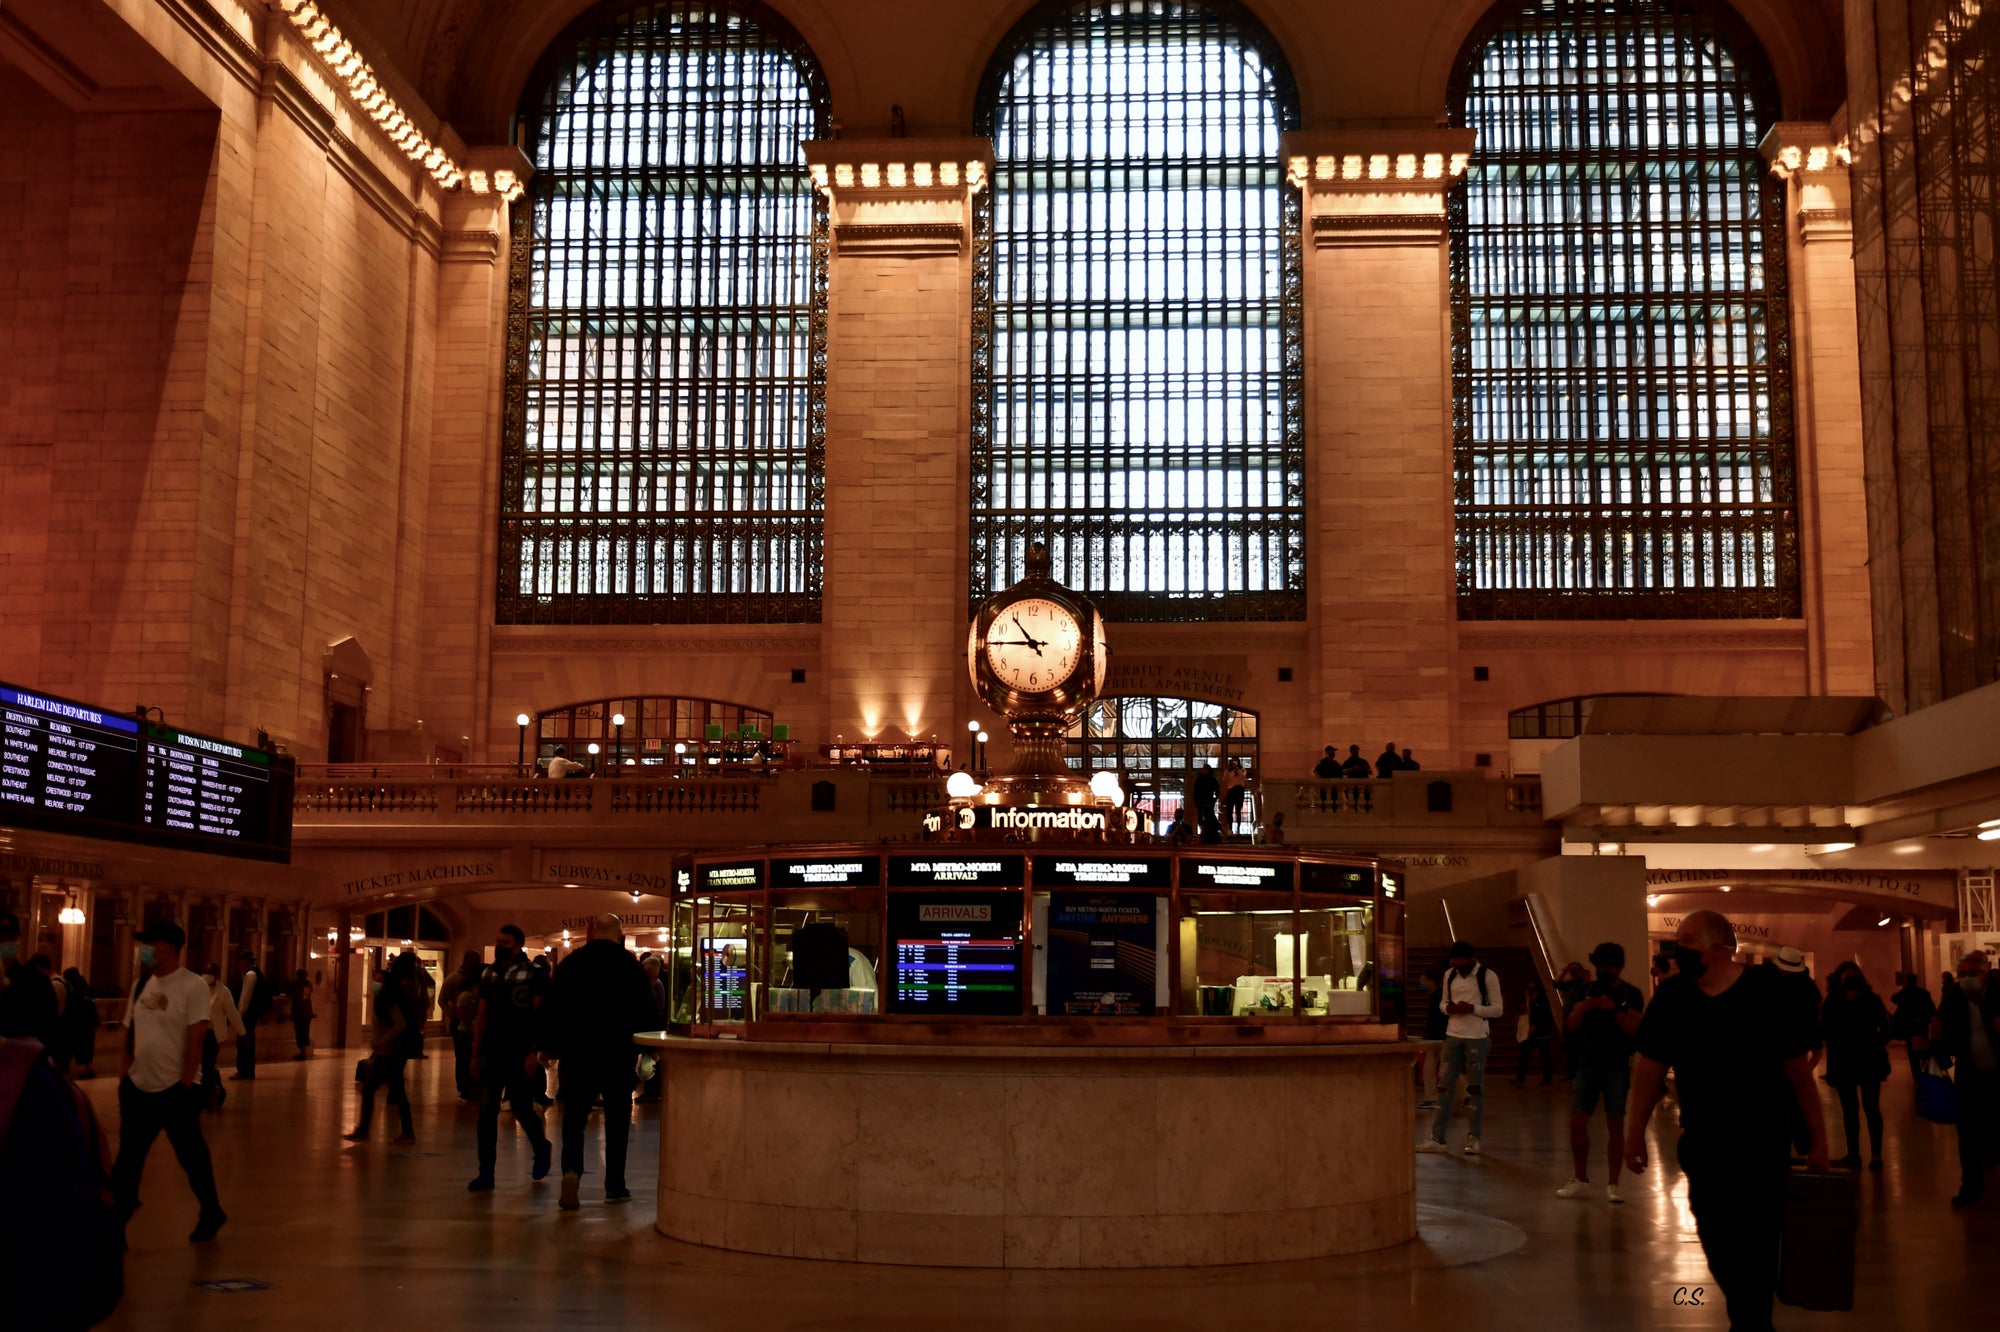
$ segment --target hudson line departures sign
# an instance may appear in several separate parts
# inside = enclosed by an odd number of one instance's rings
[[[0,825],[284,862],[290,860],[293,760],[214,737],[157,725],[52,695],[0,683]]]

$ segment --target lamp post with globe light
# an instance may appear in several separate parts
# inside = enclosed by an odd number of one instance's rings
[[[525,772],[526,768],[525,751],[525,744],[531,719],[527,713],[521,711],[516,718],[516,722],[519,729],[517,748],[517,768]]]

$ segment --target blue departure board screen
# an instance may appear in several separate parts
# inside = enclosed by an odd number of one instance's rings
[[[289,758],[212,737],[158,725],[35,690],[0,683],[0,825],[286,862],[290,855],[293,764]]]

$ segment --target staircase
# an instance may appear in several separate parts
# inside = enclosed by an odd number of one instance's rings
[[[1528,949],[1523,947],[1482,948],[1477,960],[1488,969],[1503,995],[1503,1017],[1492,1022],[1489,1062],[1493,1078],[1513,1078],[1518,1067],[1518,1047],[1515,1037],[1516,1022],[1524,1006],[1527,981],[1534,970]],[[1406,1036],[1422,1039],[1426,1015],[1421,1002],[1420,976],[1431,968],[1446,969],[1449,948],[1410,948],[1407,953],[1406,982],[1411,999],[1405,1015]],[[1560,1023],[1560,1012],[1552,997],[1552,1009]],[[1557,1066],[1561,1067],[1561,1050],[1554,1051]],[[1539,1077],[1539,1060],[1534,1075]]]

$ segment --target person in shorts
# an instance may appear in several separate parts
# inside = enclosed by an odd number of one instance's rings
[[[1645,1000],[1639,989],[1621,979],[1625,956],[1622,945],[1608,941],[1597,946],[1588,957],[1596,973],[1570,1007],[1565,1026],[1575,1042],[1570,1124],[1573,1176],[1556,1193],[1567,1200],[1588,1195],[1589,1123],[1601,1099],[1607,1121],[1607,1198],[1612,1204],[1623,1202],[1619,1182],[1623,1162],[1625,1115],[1631,1083],[1631,1061]]]

